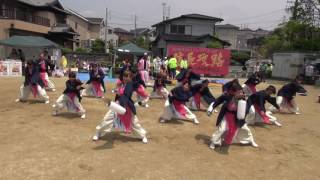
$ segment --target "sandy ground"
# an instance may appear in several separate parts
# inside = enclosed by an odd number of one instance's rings
[[[256,140],[260,147],[256,149],[249,146],[232,145],[228,156],[215,151],[211,151],[208,147],[210,137],[215,129],[216,114],[208,118],[204,112],[195,112],[202,124],[196,125],[190,122],[177,121],[162,125],[158,122],[164,102],[160,100],[154,100],[150,102],[151,107],[147,109],[139,108],[138,115],[144,128],[148,131],[149,144],[144,144],[133,135],[126,135],[110,134],[97,142],[92,142],[91,138],[95,131],[95,127],[101,120],[107,110],[101,100],[84,98],[83,104],[87,112],[87,119],[82,120],[77,117],[66,115],[58,117],[51,117],[51,106],[37,103],[13,103],[18,94],[19,87],[22,82],[22,78],[0,78],[0,120],[0,179],[7,180],[63,180],[95,180],[118,179],[201,179],[274,179],[285,180],[306,179],[311,180],[320,178],[319,166],[320,162],[320,104],[315,102],[320,90],[312,87],[306,87],[311,94],[307,97],[297,97],[303,115],[276,115],[284,125],[282,128],[271,126],[250,127]],[[57,92],[49,93],[51,105],[63,91],[65,79],[54,79],[57,86]],[[217,96],[220,92],[220,86],[211,90]],[[264,84],[258,87],[263,89]],[[114,96],[109,93],[109,97]]]

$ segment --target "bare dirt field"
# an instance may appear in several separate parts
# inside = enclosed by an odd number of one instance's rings
[[[296,180],[300,179],[313,180],[320,179],[320,104],[315,102],[320,90],[306,85],[310,95],[306,97],[296,97],[303,115],[276,115],[284,127],[266,126],[250,127],[256,140],[260,147],[255,149],[249,146],[232,145],[228,155],[221,154],[208,148],[210,138],[215,129],[217,113],[208,118],[205,112],[196,112],[201,125],[195,125],[190,122],[177,121],[165,124],[159,124],[158,119],[162,113],[164,101],[160,100],[153,100],[149,103],[150,108],[139,108],[138,113],[142,126],[148,131],[149,143],[145,145],[133,135],[108,134],[98,142],[92,142],[91,139],[95,131],[95,126],[100,122],[107,110],[101,100],[84,98],[83,105],[87,112],[87,117],[84,121],[77,117],[66,115],[55,117],[51,116],[52,104],[64,89],[65,79],[53,79],[57,86],[57,92],[49,92],[50,100],[50,106],[33,102],[23,103],[13,103],[17,96],[23,78],[0,78],[0,180],[75,180],[143,179],[179,179],[183,180],[212,179],[225,180],[223,179]],[[216,97],[220,94],[220,87],[216,87],[211,90]],[[108,85],[108,97],[114,98],[110,91],[112,85]],[[268,84],[264,84],[257,87],[261,89]],[[276,83],[277,87],[282,84]]]

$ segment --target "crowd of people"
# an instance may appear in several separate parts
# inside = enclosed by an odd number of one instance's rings
[[[221,93],[215,92],[215,94],[220,94],[217,98],[213,95],[209,87],[209,80],[205,79],[201,79],[200,75],[193,72],[192,67],[188,67],[187,61],[181,61],[178,63],[177,59],[172,56],[163,60],[157,57],[153,61],[154,77],[154,82],[151,95],[147,91],[151,64],[146,54],[136,65],[136,71],[128,61],[124,61],[119,78],[116,83],[114,90],[115,96],[114,101],[105,97],[106,91],[104,79],[105,74],[97,64],[91,63],[89,70],[90,78],[85,85],[77,78],[75,72],[69,72],[69,78],[66,82],[66,87],[63,93],[53,105],[53,115],[57,116],[66,108],[68,112],[78,114],[82,119],[86,118],[86,109],[81,105],[82,99],[89,96],[102,99],[109,108],[102,120],[96,127],[96,131],[92,139],[96,141],[106,134],[116,130],[121,132],[128,133],[134,132],[139,135],[143,143],[148,143],[147,132],[142,126],[140,122],[144,117],[137,117],[137,111],[149,107],[148,103],[151,99],[158,98],[164,100],[163,112],[159,118],[159,123],[165,123],[174,120],[186,120],[198,125],[201,121],[193,112],[205,108],[206,112],[208,116],[215,112],[218,106],[222,106],[219,113],[216,124],[217,129],[213,134],[209,148],[214,149],[219,145],[224,152],[228,152],[229,145],[236,143],[247,144],[257,148],[258,146],[248,125],[254,125],[258,123],[280,126],[283,126],[274,115],[274,113],[287,113],[300,114],[295,98],[296,94],[307,95],[307,92],[301,84],[301,77],[298,77],[293,81],[285,85],[277,92],[276,87],[272,85],[263,90],[258,91],[256,86],[264,80],[255,74],[248,78],[242,86],[237,78],[223,85]],[[37,61],[28,61],[25,70],[25,81],[20,89],[20,96],[15,102],[26,101],[31,91],[34,97],[38,97],[43,102],[49,104],[49,98],[46,92],[48,90],[54,90],[54,85],[48,77],[48,70],[50,67],[46,54],[42,53]],[[175,86],[169,92],[167,85]],[[266,108],[266,102],[271,104],[271,108]],[[137,98],[133,99],[134,93]]]

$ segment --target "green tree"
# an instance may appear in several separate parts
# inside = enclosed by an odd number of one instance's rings
[[[231,54],[231,59],[232,59],[242,64],[243,65],[245,65],[245,62],[250,59],[250,52],[244,51],[232,51]]]
[[[88,53],[88,50],[84,48],[77,48],[75,51],[75,52],[80,53]]]
[[[104,41],[100,39],[96,39],[93,43],[91,48],[91,52],[94,53],[105,53],[105,43]]]
[[[211,41],[207,46],[207,48],[213,48],[218,49],[223,48],[223,46],[220,42],[216,41]]]

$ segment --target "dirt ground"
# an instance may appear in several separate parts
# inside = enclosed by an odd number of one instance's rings
[[[89,180],[124,179],[165,179],[191,179],[257,179],[261,180],[266,179],[292,180],[299,179],[320,179],[319,165],[320,161],[320,104],[315,102],[320,90],[309,86],[305,87],[311,93],[306,97],[296,97],[301,109],[302,115],[277,115],[284,127],[266,126],[250,127],[256,140],[260,147],[256,149],[249,146],[232,145],[227,156],[208,148],[210,138],[215,129],[217,114],[209,117],[203,112],[195,112],[200,122],[200,126],[189,122],[176,121],[162,125],[158,122],[164,102],[160,100],[151,100],[149,109],[139,108],[138,113],[142,125],[148,132],[149,144],[144,144],[134,135],[109,134],[97,142],[92,142],[91,139],[95,131],[95,126],[100,122],[107,110],[101,100],[84,98],[83,105],[87,112],[87,116],[85,120],[67,114],[57,117],[51,116],[51,105],[63,91],[65,79],[53,79],[57,86],[57,92],[49,92],[50,100],[50,106],[33,102],[25,103],[14,103],[23,78],[0,78],[0,138],[0,180]],[[221,87],[216,87],[211,90],[215,96],[219,95]],[[113,97],[108,86],[108,97]],[[278,87],[281,83],[276,83]],[[264,84],[258,88],[263,88]]]

